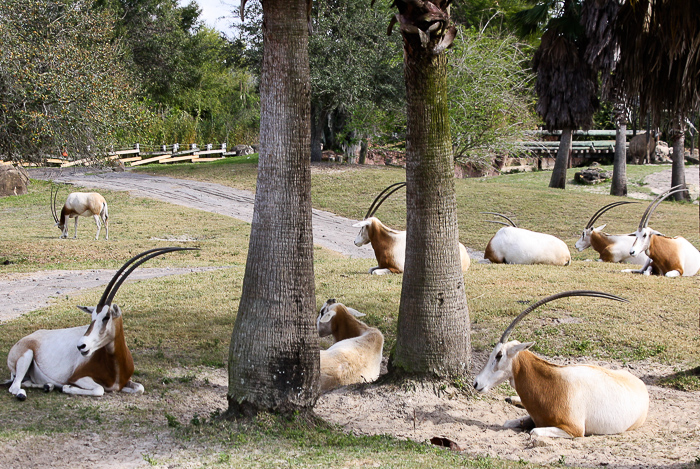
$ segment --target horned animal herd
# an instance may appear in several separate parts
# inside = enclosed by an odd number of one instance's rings
[[[475,390],[484,394],[507,380],[517,393],[513,400],[521,403],[527,412],[526,416],[505,422],[504,427],[530,429],[532,435],[552,437],[581,437],[587,435],[621,433],[644,425],[649,407],[649,396],[645,384],[626,370],[613,370],[591,365],[555,365],[529,351],[535,342],[508,341],[510,334],[520,321],[540,306],[561,298],[583,296],[630,302],[622,297],[598,291],[579,290],[562,292],[541,299],[520,313],[506,329],[473,382]],[[111,279],[96,306],[79,308],[91,315],[90,325],[65,329],[39,330],[21,339],[10,349],[7,362],[10,372],[9,390],[18,400],[26,400],[26,388],[60,389],[65,393],[100,397],[105,391],[121,391],[132,394],[144,393],[144,386],[133,381],[134,362],[125,339],[121,308],[112,302],[115,295],[127,277],[144,262],[167,253],[197,248],[153,248],[129,259]],[[597,210],[587,222],[575,246],[580,251],[592,247],[604,262],[638,264],[640,268],[621,271],[671,277],[695,275],[700,269],[700,252],[683,237],[666,237],[648,226],[650,217],[664,199],[682,190],[674,187],[656,197],[647,207],[635,232],[615,235],[602,232],[606,225],[593,227],[599,218],[613,208],[635,203],[627,201],[612,202]],[[330,298],[322,306],[315,322],[319,337],[333,336],[334,344],[320,351],[320,388],[323,393],[342,386],[376,381],[379,377],[383,355],[384,336],[380,330],[359,320],[365,314]],[[494,212],[481,212],[502,218],[490,221],[505,225],[496,232],[485,247],[484,261],[496,264],[538,264],[565,266],[571,265],[571,254],[565,242],[555,236],[519,228],[509,216]],[[407,183],[395,183],[383,190],[373,201],[363,220],[352,225],[361,229],[353,243],[359,247],[371,243],[378,265],[368,271],[374,275],[403,273],[405,264],[406,232],[386,227],[375,215],[382,203]],[[68,219],[75,218],[75,239],[79,216],[94,216],[98,239],[102,221],[108,238],[108,206],[101,194],[73,192],[68,196],[59,217],[56,206],[57,193],[51,191],[51,206],[54,219],[64,238],[68,236]],[[470,267],[470,258],[464,245],[459,242],[460,264],[465,273]]]

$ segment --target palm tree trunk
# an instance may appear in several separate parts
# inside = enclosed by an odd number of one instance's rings
[[[616,138],[613,169],[613,174],[610,194],[614,196],[627,196],[626,159],[626,128],[627,123],[623,106],[617,104],[615,107],[615,119],[617,124],[616,133]]]
[[[680,185],[684,188],[686,187],[684,158],[685,126],[683,121],[683,117],[679,114],[673,120],[672,143],[673,148],[672,161],[672,173],[671,188]],[[687,191],[674,194],[673,199],[678,201],[685,200],[691,200]]]
[[[572,138],[573,130],[570,128],[563,128],[559,146],[552,175],[550,181],[549,187],[554,188],[565,189],[566,181],[566,175],[570,156],[572,147]]]
[[[408,126],[406,156],[407,204],[407,247],[397,331],[397,340],[392,359],[392,368],[394,372],[435,377],[449,377],[464,376],[469,370],[471,356],[470,337],[470,325],[459,252],[454,179],[454,168],[447,102],[447,58],[445,53],[432,54],[430,45],[424,48],[417,34],[404,33],[404,55]]]
[[[315,326],[315,303],[310,189],[310,85],[308,55],[307,0],[264,0],[263,5],[263,25],[264,53],[260,88],[261,100],[261,141],[257,185],[248,255],[240,303],[230,345],[228,402],[230,415],[251,415],[261,411],[288,412],[311,410],[319,395],[319,357],[318,336]]]

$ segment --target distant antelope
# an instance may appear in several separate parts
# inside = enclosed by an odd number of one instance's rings
[[[359,247],[371,243],[379,266],[370,268],[369,274],[380,275],[392,273],[403,273],[405,261],[406,241],[406,231],[400,231],[387,227],[374,215],[379,207],[388,197],[401,188],[405,187],[406,182],[392,184],[386,188],[375,198],[362,221],[352,226],[361,228],[353,244]],[[466,272],[470,265],[470,259],[465,246],[459,242],[460,259],[462,271]]]
[[[626,269],[622,272],[650,274],[652,270],[656,274],[668,277],[687,276],[695,276],[700,270],[700,252],[691,243],[681,236],[673,237],[668,237],[648,227],[650,216],[663,200],[673,194],[680,192],[687,191],[687,189],[679,189],[680,184],[659,195],[650,203],[643,215],[637,230],[634,234],[634,242],[630,250],[630,255],[634,256],[644,252],[649,258],[641,269]]]
[[[68,238],[68,222],[69,218],[75,218],[74,234],[73,239],[77,238],[78,216],[93,216],[97,226],[97,233],[94,239],[98,239],[101,227],[101,220],[104,224],[106,232],[105,239],[108,239],[108,234],[109,230],[108,225],[108,206],[103,196],[98,193],[90,193],[74,192],[69,194],[61,211],[60,218],[57,213],[56,200],[58,193],[57,187],[55,195],[51,189],[51,209],[56,225],[62,232],[61,238]]]
[[[635,233],[615,235],[606,234],[602,231],[606,225],[602,225],[596,228],[592,227],[601,215],[612,208],[622,205],[635,203],[639,202],[619,201],[607,205],[598,210],[590,219],[582,232],[581,236],[574,246],[580,251],[582,251],[591,246],[600,256],[600,260],[613,263],[622,262],[641,265],[646,264],[648,257],[642,252],[635,256],[630,256],[630,250],[635,239]]]
[[[574,365],[560,366],[539,358],[528,350],[535,342],[507,341],[510,334],[519,321],[539,306],[559,298],[574,296],[588,296],[628,302],[623,298],[607,293],[591,291],[567,291],[547,297],[532,305],[518,315],[507,328],[489,356],[488,360],[474,381],[474,388],[481,393],[485,393],[506,380],[515,388],[520,402],[530,415],[521,418],[506,421],[503,427],[532,429],[531,435],[553,437],[579,437],[595,434],[617,434],[640,427],[646,420],[649,403],[648,391],[644,383],[626,370],[613,370],[591,365]]]
[[[495,215],[504,219],[509,223],[498,221],[489,221],[505,225],[491,238],[486,247],[484,257],[493,263],[514,264],[543,264],[565,266],[571,264],[571,257],[568,246],[561,240],[551,235],[520,228],[508,217],[499,213],[491,212],[483,212],[481,213]]]
[[[105,289],[96,307],[77,306],[92,316],[91,325],[55,330],[39,330],[19,340],[9,351],[7,362],[11,375],[9,392],[20,400],[26,400],[26,392],[22,387],[42,388],[48,392],[58,385],[63,393],[93,396],[101,396],[106,391],[121,391],[138,395],[145,390],[142,385],[131,380],[134,370],[134,362],[125,340],[121,308],[112,303],[115,295],[126,278],[141,264],[154,257],[174,251],[198,249],[193,248],[167,247],[145,251],[126,262],[113,277]]]

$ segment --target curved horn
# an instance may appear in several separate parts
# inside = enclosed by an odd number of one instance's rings
[[[105,289],[102,296],[99,301],[96,309],[99,310],[107,304],[111,304],[116,293],[126,278],[141,264],[152,258],[166,253],[183,250],[198,250],[199,248],[166,247],[168,248],[156,248],[141,253],[127,261],[115,274]],[[126,272],[124,271],[131,266]]]
[[[498,216],[503,218],[507,220],[510,224],[510,226],[518,228],[517,227],[517,225],[508,217],[499,213],[493,212],[481,212],[479,213],[486,214],[490,214]],[[504,224],[504,225],[508,226],[507,224],[503,222],[491,221],[491,222]]]
[[[50,208],[52,212],[53,217],[56,223],[59,223],[56,206],[56,200],[58,192],[58,187],[56,187],[56,192],[54,196],[53,187],[53,183],[50,189],[51,193],[50,200]]]
[[[365,216],[364,219],[366,219],[374,215],[383,202],[396,191],[406,186],[406,182],[401,182],[399,183],[395,183],[391,185],[386,188],[375,198]]]
[[[607,211],[615,207],[626,204],[634,204],[640,202],[622,201],[617,201],[604,206],[600,209],[594,214],[586,225],[586,229],[592,228],[594,224],[598,219],[603,214]]]
[[[561,298],[575,296],[586,296],[604,298],[624,302],[629,302],[628,300],[612,294],[601,292],[582,290],[577,291],[567,291],[552,295],[541,300],[532,305],[520,313],[511,323],[504,332],[500,340],[500,343],[505,343],[515,326],[528,314],[537,308],[551,301]]]
[[[687,188],[682,189],[678,189],[682,185],[678,185],[671,188],[665,192],[657,196],[649,205],[645,211],[640,222],[639,226],[639,230],[648,227],[649,218],[661,202],[669,196],[679,192],[687,191]]]

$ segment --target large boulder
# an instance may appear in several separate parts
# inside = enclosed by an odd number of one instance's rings
[[[574,179],[576,183],[587,185],[592,185],[599,184],[604,182],[609,181],[612,176],[612,172],[602,170],[601,168],[595,167],[591,167],[589,168],[575,173]]]
[[[27,194],[27,186],[29,178],[27,176],[23,168],[16,168],[11,165],[4,165],[0,164],[0,197],[22,195]]]

